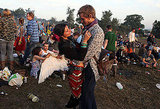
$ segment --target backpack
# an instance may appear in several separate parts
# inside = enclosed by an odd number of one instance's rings
[[[100,76],[102,76],[109,73],[112,69],[112,65],[114,64],[114,57],[111,52],[105,49],[101,49],[101,51],[100,55],[99,60],[94,56],[93,58],[94,58],[97,64],[98,71]]]

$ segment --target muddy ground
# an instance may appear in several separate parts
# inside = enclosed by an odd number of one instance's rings
[[[97,82],[95,90],[95,95],[98,109],[160,109],[160,89],[157,88],[156,85],[158,82],[160,85],[160,70],[160,64],[157,69],[148,68],[144,68],[138,65],[133,65],[119,64],[118,67],[118,72],[116,76],[117,77],[108,77],[106,81],[102,76]],[[62,80],[61,76],[54,75],[50,77],[46,80],[46,81],[40,84],[36,83],[39,81],[31,77],[28,78],[28,82],[17,89],[13,87],[6,85],[0,87],[0,92],[4,91],[2,92],[8,93],[8,95],[0,95],[0,109],[65,109],[64,105],[68,100],[70,96],[70,91],[67,79],[66,80]],[[34,103],[27,97],[28,93],[32,93],[38,96],[40,100],[38,103]],[[119,90],[116,86],[116,82],[120,82],[123,86],[123,90]],[[143,38],[139,41],[143,42],[147,40]],[[59,84],[63,86],[62,87],[58,87],[55,85]],[[149,71],[149,74],[145,73]]]

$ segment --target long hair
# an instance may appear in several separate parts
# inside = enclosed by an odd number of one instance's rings
[[[21,17],[19,20],[19,23],[22,27],[24,24],[24,18]]]
[[[54,34],[58,35],[59,37],[64,35],[65,26],[66,28],[67,24],[65,23],[60,23],[62,24],[57,24],[54,29]]]
[[[37,55],[39,55],[40,50],[41,52],[41,47],[37,47],[33,49],[32,52],[32,56]]]

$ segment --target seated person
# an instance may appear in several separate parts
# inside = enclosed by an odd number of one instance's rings
[[[154,47],[153,46],[152,53],[154,56],[157,61],[159,58],[159,54],[157,48],[158,47]]]
[[[52,51],[48,50],[49,44],[48,43],[44,43],[43,46],[42,52],[41,56],[44,57],[49,54],[53,54],[54,52],[56,53],[59,52],[53,49]]]
[[[141,56],[142,56],[147,53],[147,49],[145,48],[146,46],[146,44],[142,44],[142,46],[139,50],[138,55]]]
[[[43,61],[50,56],[46,55],[45,59],[44,57],[41,57],[42,53],[42,51],[41,47],[37,47],[33,49],[32,54],[33,55],[32,60],[32,67],[30,73],[30,75],[34,77],[36,80],[38,77],[41,65],[41,61]]]
[[[127,48],[128,58],[129,56],[130,60],[134,59],[134,64],[136,60],[136,62],[141,62],[141,61],[140,57],[135,54],[130,46],[128,44]]]
[[[126,48],[124,46],[120,46],[120,47],[116,54],[118,62],[124,63],[122,62],[127,63],[128,62],[128,58],[126,56]]]
[[[149,65],[153,65],[151,66],[156,67],[157,63],[153,55],[151,54],[152,50],[150,49],[149,49],[146,54],[143,55],[142,66],[147,67],[149,67]],[[152,59],[154,63],[151,62]]]

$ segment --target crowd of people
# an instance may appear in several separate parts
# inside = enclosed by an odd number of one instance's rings
[[[78,30],[72,30],[68,27],[67,23],[61,23],[54,26],[49,25],[49,21],[46,27],[45,27],[44,23],[39,24],[34,18],[34,12],[28,12],[27,15],[28,24],[25,28],[24,22],[24,18],[19,18],[19,25],[18,27],[12,15],[11,11],[7,9],[3,10],[3,14],[0,20],[0,64],[0,69],[4,69],[6,65],[7,61],[9,61],[9,69],[14,72],[14,60],[13,53],[16,52],[17,53],[20,65],[25,66],[30,58],[32,68],[31,66],[30,76],[33,76],[36,80],[39,76],[39,73],[41,69],[41,64],[49,57],[53,54],[55,54],[56,59],[60,59],[63,54],[68,61],[69,70],[67,71],[68,79],[71,90],[71,96],[68,103],[65,105],[68,109],[79,105],[80,109],[95,109],[97,108],[95,99],[94,94],[94,90],[96,82],[99,78],[99,75],[96,61],[93,57],[99,58],[101,51],[101,49],[105,49],[109,51],[110,55],[114,56],[117,61],[112,65],[115,66],[120,63],[125,63],[129,64],[131,63],[135,64],[140,63],[141,66],[147,67],[151,66],[156,67],[157,65],[157,60],[160,59],[160,48],[155,46],[155,38],[153,34],[150,35],[147,40],[147,44],[143,44],[139,50],[139,54],[136,54],[136,48],[135,43],[136,39],[135,34],[135,28],[132,28],[132,31],[128,35],[128,39],[129,43],[126,45],[123,44],[122,37],[120,37],[120,47],[117,47],[117,42],[118,40],[116,34],[112,30],[112,26],[110,25],[107,26],[107,33],[104,35],[102,28],[98,24],[98,20],[96,19],[95,10],[91,5],[84,5],[78,10],[78,14],[80,19],[83,26],[79,26]]]

